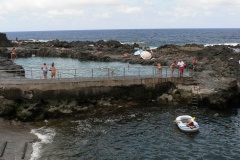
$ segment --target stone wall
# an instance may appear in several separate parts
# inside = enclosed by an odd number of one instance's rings
[[[138,106],[142,106],[147,103],[152,102],[158,95],[168,91],[168,90],[174,86],[173,84],[178,82],[181,78],[149,78],[147,79],[142,79],[102,80],[97,81],[91,80],[87,81],[65,80],[53,80],[17,81],[13,83],[6,82],[0,84],[0,116],[2,117],[24,121],[30,121],[47,119],[52,118],[67,117],[86,113],[88,111],[92,113],[99,113],[111,111],[116,111],[120,109],[127,108],[137,105]]]
[[[9,100],[17,100],[28,99],[39,100],[44,99],[48,100],[55,99],[55,100],[62,99],[74,99],[80,97],[86,98],[89,97],[98,97],[102,95],[114,96],[119,97],[125,94],[133,98],[140,99],[144,98],[147,99],[145,91],[150,90],[155,90],[157,84],[158,85],[167,82],[171,82],[176,83],[192,77],[187,77],[181,78],[175,77],[173,78],[160,78],[130,79],[112,80],[112,79],[84,81],[72,79],[73,80],[36,80],[30,81],[29,79],[27,83],[21,81],[7,84],[0,84],[0,95]]]

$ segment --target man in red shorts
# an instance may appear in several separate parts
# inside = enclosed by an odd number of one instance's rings
[[[181,78],[183,76],[184,68],[185,64],[182,59],[183,58],[180,58],[178,63],[176,64],[179,66],[180,76]]]

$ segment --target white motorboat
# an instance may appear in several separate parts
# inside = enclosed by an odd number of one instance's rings
[[[192,117],[188,115],[181,115],[183,116],[178,116],[174,122],[178,125],[179,129],[185,132],[195,132],[199,130],[199,126],[197,122],[195,121],[195,117]]]

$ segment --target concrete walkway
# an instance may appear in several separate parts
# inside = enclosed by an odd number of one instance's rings
[[[0,119],[0,160],[20,160],[24,159],[28,160],[31,158],[31,154],[33,150],[32,145],[37,139],[37,136],[34,135],[29,132],[31,131],[30,127],[17,122],[5,121],[2,119]]]

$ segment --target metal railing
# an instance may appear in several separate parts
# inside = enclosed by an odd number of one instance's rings
[[[91,79],[114,79],[139,78],[158,78],[163,77],[161,78],[172,77],[171,72],[169,67],[167,66],[163,66],[161,71],[157,71],[157,67],[153,66],[131,67],[125,67],[113,68],[108,66],[106,67],[89,68],[67,69],[57,69],[55,78],[51,78],[51,71],[46,72],[47,77],[44,77],[43,71],[40,69],[31,69],[9,70],[0,70],[0,81],[23,80],[29,80],[50,79],[60,80],[65,79],[82,79],[82,80],[86,79],[90,80]],[[176,67],[173,73],[173,77],[179,77],[179,69],[177,68]],[[189,76],[189,70],[186,68],[184,72],[184,76]]]

